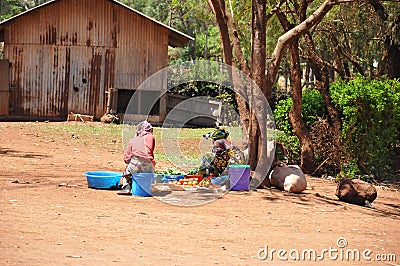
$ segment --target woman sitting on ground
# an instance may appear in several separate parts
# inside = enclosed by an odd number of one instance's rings
[[[228,140],[229,132],[222,128],[218,128],[211,133],[209,133],[202,136],[206,139],[210,138],[213,139],[213,147],[211,153],[206,153],[203,158],[201,164],[199,168],[199,174],[205,176],[211,175],[218,176],[223,174],[228,164],[240,164],[244,163],[244,155],[242,151]]]
[[[131,175],[137,173],[150,172],[148,173],[154,172],[155,163],[154,158],[155,139],[153,134],[153,128],[151,124],[147,121],[143,121],[136,126],[136,132],[135,137],[130,140],[124,154],[124,160],[127,165],[125,170],[124,175],[122,182],[122,192],[131,193],[131,186],[132,182]]]

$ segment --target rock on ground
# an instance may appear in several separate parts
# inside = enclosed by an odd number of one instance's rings
[[[359,179],[353,179],[347,178],[341,180],[337,187],[336,193],[335,193],[339,200],[346,202],[363,206],[368,205],[376,199],[377,195],[377,191],[373,185],[369,183]]]

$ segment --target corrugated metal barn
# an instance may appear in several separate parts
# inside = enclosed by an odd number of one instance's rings
[[[116,1],[108,0],[53,0],[0,23],[0,42],[4,42],[4,60],[0,64],[0,111],[0,117],[44,117],[50,119],[66,119],[70,112],[91,115],[98,119],[107,111],[107,94],[109,90],[114,96],[110,107],[116,109],[125,108],[132,92],[150,75],[167,66],[168,54],[168,46],[178,47],[186,45],[192,38],[152,19]],[[159,115],[165,115],[166,109],[165,97],[161,102],[162,106],[156,108]]]

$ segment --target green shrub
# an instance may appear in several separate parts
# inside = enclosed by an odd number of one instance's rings
[[[319,164],[329,157],[331,162],[330,168],[326,166],[325,171],[332,171],[328,174],[335,174],[339,166],[341,171],[340,177],[362,177],[373,174],[383,178],[397,170],[392,167],[398,165],[399,155],[395,152],[400,150],[400,80],[369,80],[361,76],[349,81],[339,81],[331,84],[330,91],[333,101],[336,105],[341,115],[342,131],[342,138],[344,145],[344,153],[339,156],[332,156],[334,147],[328,135],[330,130],[326,128],[326,120],[327,114],[325,105],[321,96],[316,90],[307,90],[303,95],[302,117],[307,127],[312,134],[315,151],[315,164]],[[288,98],[278,102],[274,110],[274,116],[278,132],[277,138],[288,150],[289,163],[300,163],[300,144],[293,131],[288,115],[292,105],[292,99]]]
[[[288,98],[278,102],[278,103],[275,107],[273,112],[277,130],[279,131],[277,135],[277,140],[283,144],[287,148],[288,152],[288,159],[290,163],[300,164],[300,144],[298,139],[295,135],[291,124],[289,118],[289,112],[292,107],[292,98]],[[326,117],[326,108],[323,100],[321,96],[318,91],[311,89],[304,92],[302,99],[303,103],[302,108],[302,115],[304,122],[309,129],[318,118],[319,117]]]
[[[297,164],[300,160],[300,144],[298,138],[294,134],[292,126],[289,120],[289,112],[292,106],[292,98],[287,98],[278,102],[274,109],[273,113],[275,121],[277,131],[276,138],[279,142],[283,144],[287,150],[288,154],[287,155],[289,163]]]
[[[318,118],[325,118],[327,117],[327,113],[326,106],[323,99],[321,95],[317,90],[313,89],[308,89],[303,95],[302,99],[303,103],[302,108],[302,117],[308,129],[314,124],[314,122],[318,120]]]
[[[358,168],[350,171],[354,173],[370,174],[375,172],[378,176],[382,176],[391,171],[391,162],[396,148],[399,144],[400,114],[400,80],[369,80],[360,76],[348,82],[342,80],[332,84],[330,89],[333,100],[338,107],[342,115],[342,134],[345,144],[346,164]]]

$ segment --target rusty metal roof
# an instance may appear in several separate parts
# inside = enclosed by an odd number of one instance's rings
[[[179,47],[183,46],[189,42],[190,40],[194,40],[194,38],[179,31],[156,20],[130,7],[118,1],[114,0],[103,0],[108,1],[114,4],[119,5],[131,11],[136,13],[141,16],[154,22],[168,29],[168,44],[173,47]],[[0,23],[0,41],[4,41],[3,31],[4,27],[19,17],[23,16],[28,13],[48,5],[54,4],[55,2],[64,1],[68,0],[52,0],[45,3],[23,12],[15,16],[1,22]]]

